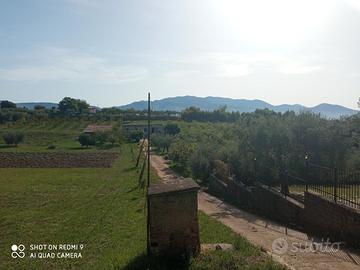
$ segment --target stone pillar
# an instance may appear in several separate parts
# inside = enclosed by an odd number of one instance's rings
[[[150,251],[152,255],[161,256],[183,258],[197,255],[200,251],[199,227],[198,220],[198,209],[197,194],[199,187],[191,178],[184,179],[180,178],[171,181],[150,186],[148,190],[149,216],[149,229]]]

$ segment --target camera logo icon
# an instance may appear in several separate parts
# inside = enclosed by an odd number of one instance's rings
[[[24,253],[25,247],[23,244],[18,245],[14,244],[11,247],[12,252],[11,254],[12,258],[24,258],[25,256],[25,251]]]
[[[279,239],[275,239],[272,244],[272,249],[275,254],[282,255],[286,253],[288,249],[289,246],[287,240],[283,238],[277,238]]]

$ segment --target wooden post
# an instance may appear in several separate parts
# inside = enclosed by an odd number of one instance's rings
[[[305,168],[306,172],[305,170],[306,178],[306,191],[308,191],[309,175],[309,157],[306,153],[305,158]]]
[[[137,159],[136,166],[137,168],[140,160],[140,158],[142,153],[144,149],[144,145],[145,139],[144,137],[140,147],[139,153]]]

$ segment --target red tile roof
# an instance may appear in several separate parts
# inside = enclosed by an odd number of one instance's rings
[[[84,130],[83,132],[86,133],[90,133],[103,132],[107,132],[112,130],[113,126],[111,125],[88,125]]]

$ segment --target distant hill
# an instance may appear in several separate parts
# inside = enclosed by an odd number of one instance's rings
[[[58,106],[58,104],[57,103],[45,102],[29,102],[27,103],[16,103],[16,105],[19,109],[20,108],[34,109],[35,106],[39,105],[43,106],[48,109],[51,109],[53,107],[57,108]]]
[[[164,111],[168,110],[171,111],[181,111],[191,106],[200,108],[201,110],[212,111],[222,106],[227,106],[227,111],[252,112],[258,109],[263,109],[267,108],[279,112],[293,111],[297,113],[304,111],[310,111],[316,113],[320,113],[322,116],[330,118],[338,118],[341,116],[350,116],[359,112],[343,106],[324,103],[313,107],[306,107],[300,104],[288,105],[290,104],[274,105],[270,104],[261,100],[236,99],[217,97],[210,97],[182,96],[177,97],[173,97],[152,101],[151,106],[153,110]],[[118,106],[118,108],[125,109],[130,109],[143,110],[147,108],[147,101],[138,101],[122,106]]]

